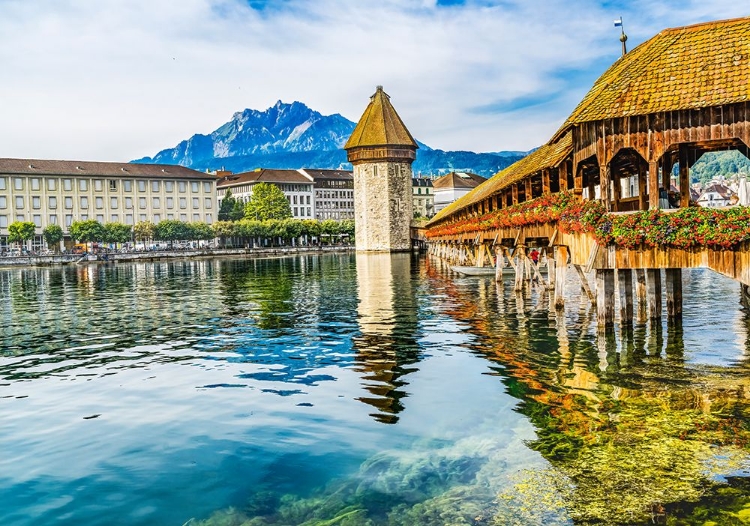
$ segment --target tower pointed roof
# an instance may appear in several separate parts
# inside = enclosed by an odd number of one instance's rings
[[[395,146],[403,146],[417,149],[418,145],[391,104],[389,95],[384,92],[382,86],[377,86],[376,91],[371,97],[370,102],[344,147],[347,150],[360,147]]]

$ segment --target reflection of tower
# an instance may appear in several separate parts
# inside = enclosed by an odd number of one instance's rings
[[[361,335],[354,340],[354,347],[357,353],[358,371],[363,372],[364,388],[373,395],[359,399],[377,408],[379,412],[371,415],[383,423],[395,423],[399,418],[395,415],[403,409],[400,399],[407,394],[398,389],[406,383],[399,379],[413,370],[407,367],[419,359],[419,352],[416,340],[416,304],[410,276],[410,254],[366,254],[358,253],[357,257],[358,309],[358,322]]]
[[[347,151],[348,160],[353,164],[354,185],[355,233],[357,251],[410,251],[410,222],[412,218],[412,174],[411,165],[416,156],[417,144],[392,106],[388,95],[379,87],[344,147]]]

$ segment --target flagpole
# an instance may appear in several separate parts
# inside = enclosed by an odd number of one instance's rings
[[[622,55],[624,56],[627,52],[626,42],[627,40],[627,36],[624,31],[624,27],[621,15],[619,19],[614,21],[614,27],[621,27],[621,35],[620,40],[622,44]]]

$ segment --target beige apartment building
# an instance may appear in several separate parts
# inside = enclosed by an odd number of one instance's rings
[[[8,225],[16,221],[30,221],[36,225],[36,235],[31,248],[42,248],[41,234],[45,226],[59,224],[66,234],[73,221],[94,219],[102,223],[114,222],[132,225],[140,221],[158,222],[165,219],[212,223],[217,216],[216,189],[216,176],[180,166],[167,165],[2,158],[0,162],[0,248],[7,247]]]

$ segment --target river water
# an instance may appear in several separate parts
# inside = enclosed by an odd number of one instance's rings
[[[343,255],[260,260],[213,260],[0,271],[0,525],[190,524],[196,526],[351,525],[743,524],[750,520],[749,448],[750,318],[736,283],[705,270],[684,271],[685,317],[679,326],[636,324],[635,329],[598,334],[589,304],[579,296],[577,276],[570,276],[565,314],[550,313],[547,294],[537,285],[520,295],[488,278],[458,278],[438,260],[404,255]]]

